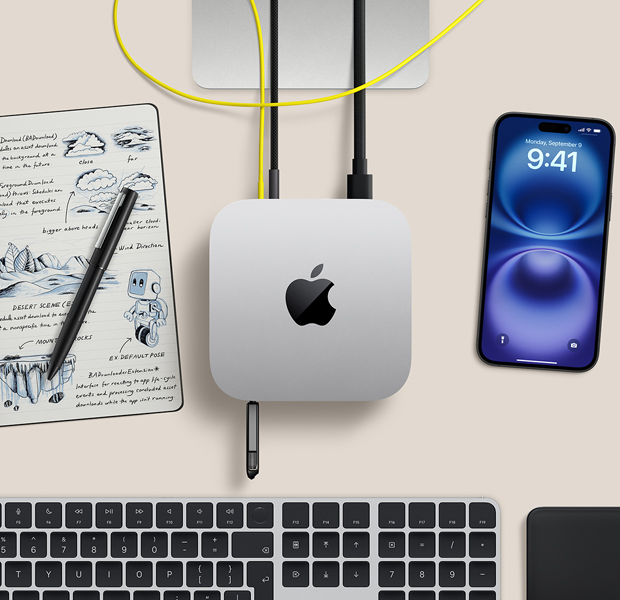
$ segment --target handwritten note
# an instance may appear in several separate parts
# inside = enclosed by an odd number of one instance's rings
[[[149,104],[15,116],[0,117],[0,425],[6,425],[178,410],[183,405],[158,119],[156,108]],[[97,238],[116,197],[124,186],[135,190],[140,196],[78,336],[59,373],[48,381],[49,358],[86,269]]]

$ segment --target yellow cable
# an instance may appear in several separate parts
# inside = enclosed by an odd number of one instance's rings
[[[258,13],[254,0],[250,0],[255,20],[257,31],[259,46],[260,78],[260,103],[259,144],[259,164],[258,187],[258,199],[264,199],[264,180],[263,175],[264,153],[265,114],[265,109],[264,105],[265,97],[265,71],[264,50],[262,30]]]
[[[115,34],[121,50],[132,65],[141,73],[156,84],[173,93],[191,100],[213,105],[236,107],[260,108],[259,141],[259,162],[258,199],[264,199],[264,180],[263,176],[264,154],[264,126],[265,116],[264,111],[265,107],[295,106],[306,105],[330,101],[345,97],[372,86],[393,74],[428,49],[463,20],[485,0],[477,0],[459,17],[422,47],[407,58],[385,73],[355,88],[330,96],[291,102],[265,103],[265,72],[263,39],[259,16],[254,0],[250,0],[256,24],[259,44],[260,76],[260,103],[244,103],[213,100],[191,95],[176,89],[160,81],[143,69],[132,57],[123,44],[118,25],[118,0],[114,0],[113,13],[113,19]]]
[[[287,102],[267,103],[263,101],[259,103],[248,103],[221,101],[199,97],[178,90],[158,80],[138,65],[128,52],[123,43],[119,32],[117,16],[118,0],[114,0],[113,15],[115,33],[121,49],[131,64],[146,77],[158,85],[171,92],[191,100],[204,103],[223,106],[256,108],[292,106],[306,105],[330,101],[345,97],[372,86],[393,74],[428,49],[463,20],[485,0],[478,0],[454,21],[422,47],[400,63],[385,73],[355,88],[334,95],[311,99]],[[260,33],[260,24],[258,20],[258,15],[255,11],[255,18],[257,22],[257,29]]]

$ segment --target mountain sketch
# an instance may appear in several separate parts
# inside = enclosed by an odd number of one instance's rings
[[[88,259],[83,256],[75,256],[71,257],[63,263],[55,256],[49,253],[43,253],[36,258],[28,246],[20,251],[13,243],[9,243],[9,247],[4,257],[0,258],[0,298],[33,297],[31,296],[75,294],[89,265]],[[99,289],[106,289],[118,285],[116,277],[108,271],[103,276]]]

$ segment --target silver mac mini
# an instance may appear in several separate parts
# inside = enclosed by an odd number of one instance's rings
[[[408,379],[411,361],[411,238],[408,224],[402,213],[389,203],[373,200],[245,200],[231,204],[217,215],[210,233],[210,368],[217,384],[227,395],[246,401],[365,401],[386,398],[396,393]]]

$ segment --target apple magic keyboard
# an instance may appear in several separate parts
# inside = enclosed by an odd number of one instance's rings
[[[500,600],[500,514],[497,502],[486,498],[173,498],[5,499],[0,499],[0,600]]]

